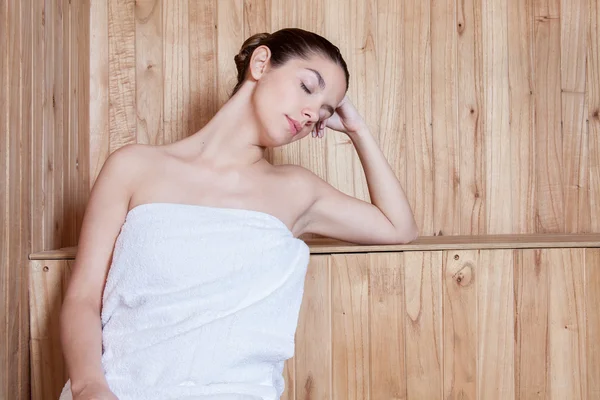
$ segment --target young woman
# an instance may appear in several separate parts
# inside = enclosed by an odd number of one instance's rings
[[[69,378],[60,399],[96,399],[279,399],[284,389],[282,373],[284,361],[293,355],[294,339],[309,251],[299,236],[308,232],[361,244],[391,244],[411,242],[417,235],[417,226],[402,188],[357,110],[346,97],[349,73],[338,48],[321,36],[297,28],[250,36],[235,58],[239,79],[231,98],[201,130],[180,141],[160,146],[127,145],[114,152],[106,161],[91,192],[80,235],[78,252],[61,313],[61,337]],[[325,127],[344,133],[351,139],[363,165],[373,204],[343,194],[305,168],[294,165],[272,165],[264,159],[264,149],[288,144],[308,136],[323,138]]]

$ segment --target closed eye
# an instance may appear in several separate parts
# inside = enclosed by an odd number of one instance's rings
[[[304,91],[309,94],[311,94],[311,92],[306,86],[304,83],[301,83],[301,86]]]

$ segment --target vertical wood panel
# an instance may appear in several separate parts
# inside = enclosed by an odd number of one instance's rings
[[[597,307],[600,303],[600,249],[585,249],[585,294],[586,326],[586,343],[585,347],[586,361],[587,393],[587,399],[593,399],[600,398],[600,345],[600,314]]]
[[[563,215],[565,225],[563,229],[567,232],[589,232],[589,225],[588,181],[587,176],[588,168],[588,143],[585,126],[585,94],[587,37],[589,26],[589,16],[587,0],[563,1],[561,7],[560,29],[561,33],[560,53],[561,71],[562,127],[563,149],[564,209]]]
[[[589,7],[589,36],[590,40],[588,45],[587,60],[586,100],[587,120],[587,135],[589,142],[589,179],[588,183],[589,191],[590,213],[589,217],[590,223],[590,232],[600,232],[600,1],[594,0],[590,0]]]
[[[564,228],[563,217],[564,208],[563,195],[563,177],[560,87],[560,24],[557,18],[536,17],[535,26],[535,46],[534,50],[535,76],[535,104],[536,118],[535,125],[537,186],[536,203],[537,231],[541,233],[559,232]]]
[[[331,285],[330,256],[312,256],[305,281],[305,288],[299,320],[296,336],[296,344],[294,361],[295,375],[291,381],[295,387],[294,397],[288,395],[288,399],[331,399],[332,395],[331,383],[332,379],[332,344]]]
[[[367,255],[333,255],[331,267],[332,297],[332,312],[331,316],[332,332],[332,351],[333,363],[332,367],[333,399],[346,400],[370,400],[369,361],[369,327],[368,274]]]
[[[550,249],[543,253],[549,269],[549,292],[553,294],[549,299],[549,394],[550,398],[586,399],[586,395],[585,326],[586,317],[584,291],[585,262],[583,249]]]
[[[30,262],[29,267],[22,267],[30,275],[29,290],[29,310],[31,314],[30,326],[31,330],[31,362],[32,366],[31,377],[32,400],[57,399],[67,378],[66,366],[63,360],[60,338],[60,328],[59,319],[63,296],[66,290],[72,266],[70,261],[62,260],[55,261],[42,260]]]
[[[542,256],[544,250],[534,249],[513,251],[515,259],[514,266],[515,320],[515,393],[518,399],[546,399],[548,384],[548,351],[549,347],[548,328],[549,279],[547,258]]]
[[[156,144],[164,144],[163,129],[163,95],[165,79],[163,68],[163,24],[162,11],[163,0],[142,0],[135,3],[135,35],[136,95],[135,99],[136,115],[137,143]],[[176,84],[167,79],[168,84]]]
[[[370,347],[370,393],[371,399],[406,399],[407,393],[406,385],[404,303],[404,285],[401,253],[385,253],[381,254],[369,254],[369,317]]]
[[[508,28],[507,24],[508,12],[508,0],[483,0],[482,5],[482,15],[483,77],[483,95],[484,99],[483,124],[485,143],[486,175],[486,206],[487,234],[509,233],[512,229],[512,189],[513,185],[509,172],[511,167],[509,113],[508,56]]]
[[[162,1],[163,12],[164,44],[163,48],[164,66],[164,119],[163,123],[164,129],[164,143],[171,143],[184,138],[189,135],[190,99],[189,45],[188,6],[188,1]]]
[[[190,65],[190,115],[189,130],[190,134],[198,131],[213,117],[217,110],[217,56],[216,52],[217,34],[217,15],[216,0],[207,0],[205,1],[190,1],[189,5]]]
[[[407,105],[405,110],[407,167],[407,180],[405,190],[410,204],[414,212],[416,221],[421,235],[433,235],[433,146],[431,104],[431,52],[430,29],[430,2],[415,0],[405,5],[402,24],[404,29],[404,71],[405,89],[404,100]]]
[[[9,253],[9,224],[5,223],[0,226],[0,254],[2,255],[0,267],[0,285],[2,293],[7,295],[0,296],[0,342],[2,346],[0,353],[0,397],[7,398],[9,389],[8,384],[10,377],[7,367],[9,360],[9,349],[7,345],[7,328],[8,300],[9,270],[11,266],[8,261]],[[9,150],[7,145],[9,141],[9,106],[10,98],[8,90],[2,89],[0,93],[0,192],[0,210],[3,220],[7,221],[10,210],[7,198],[10,181],[8,164]],[[9,50],[8,15],[8,2],[0,2],[0,49],[5,55]],[[7,88],[10,77],[9,62],[8,57],[0,57],[0,84],[2,88]]]
[[[444,378],[443,399],[453,399],[476,400],[477,356],[477,282],[479,262],[479,251],[443,251],[443,298],[442,302],[443,316],[443,374]]]
[[[404,70],[403,55],[404,51],[403,28],[399,21],[403,20],[403,3],[395,0],[378,0],[376,51],[379,69],[378,73],[379,113],[379,129],[375,133],[381,149],[404,189],[406,187],[406,146],[404,86]]]
[[[532,63],[533,41],[533,10],[532,1],[508,0],[508,41],[509,57],[508,70],[509,79],[510,135],[511,169],[510,174],[513,182],[512,223],[511,233],[536,232],[535,213],[536,198],[535,183],[536,175],[534,122],[533,67]]]
[[[514,324],[513,263],[513,254],[511,250],[481,250],[479,261],[479,278],[477,287],[478,321],[478,336],[477,397],[488,399],[506,400],[515,398],[514,371]]]
[[[483,126],[484,107],[483,98],[483,56],[481,2],[477,0],[465,0],[457,2],[457,35],[458,125],[458,129],[460,140],[460,209],[460,234],[464,235],[487,234],[486,219],[486,181],[485,146]]]
[[[227,101],[237,82],[237,72],[233,56],[237,55],[244,40],[243,36],[244,32],[243,25],[243,0],[219,0],[216,2],[217,8],[217,45],[216,49],[217,55],[217,106],[220,107]]]
[[[90,185],[88,192],[93,185],[105,161],[110,153],[109,84],[109,17],[108,2],[104,0],[90,0],[90,48],[95,50],[89,53],[90,71],[89,85],[90,89],[89,110],[90,119],[89,130],[89,145]]]
[[[406,252],[403,256],[404,279],[405,289],[406,324],[405,349],[407,380],[407,398],[424,399],[432,399],[441,397],[443,389],[442,374],[443,357],[442,340],[442,306],[441,302],[442,264],[442,251],[432,251],[430,252]]]
[[[457,67],[456,0],[436,0],[431,2],[431,19],[437,22],[431,25],[431,77],[432,139],[434,173],[433,220],[433,233],[439,235],[460,235],[460,157],[457,112]]]
[[[110,153],[124,145],[137,142],[137,128],[135,98],[136,100],[135,41],[135,0],[108,0],[108,33],[109,67],[108,77],[109,81],[109,133]]]

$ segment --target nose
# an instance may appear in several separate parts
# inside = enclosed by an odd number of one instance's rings
[[[306,121],[305,125],[309,123],[316,123],[318,120],[318,112],[311,108],[311,107],[307,107],[303,109],[302,113],[303,117]]]

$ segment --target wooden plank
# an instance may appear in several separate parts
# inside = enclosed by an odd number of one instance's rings
[[[164,128],[164,143],[171,143],[189,136],[190,100],[189,32],[188,1],[162,1],[163,13],[164,41],[163,51],[164,63],[164,98],[163,102]]]
[[[486,206],[487,234],[512,233],[512,193],[513,183],[509,173],[511,166],[509,112],[508,49],[508,29],[507,25],[508,11],[507,0],[484,0],[482,4],[482,29],[483,63],[483,89],[484,101],[483,118],[486,181]]]
[[[332,395],[332,346],[331,285],[330,256],[319,255],[311,257],[305,281],[305,287],[296,335],[295,368],[295,375],[291,381],[295,389],[294,396],[288,396],[289,399],[331,399]]]
[[[556,248],[591,248],[600,247],[600,232],[591,234],[534,234],[512,235],[439,236],[421,237],[409,244],[399,245],[373,245],[363,246],[331,239],[311,239],[306,241],[310,248],[312,254],[340,253],[358,253],[381,252],[451,250],[496,249]],[[74,259],[78,247],[70,247],[62,249],[31,253],[29,259]]]
[[[217,67],[217,7],[216,0],[208,0],[204,1],[190,1],[189,6],[189,26],[193,28],[189,30],[190,50],[189,60],[190,64],[190,111],[189,132],[193,133],[199,131],[214,115],[217,111]]]
[[[89,54],[90,73],[89,126],[89,193],[100,171],[110,152],[109,111],[109,67],[108,2],[104,0],[90,0],[90,26],[90,48],[95,50]]]
[[[407,399],[432,399],[441,397],[443,390],[442,372],[443,364],[441,282],[442,284],[442,252],[408,252],[403,254],[406,317],[405,322],[405,341],[406,345],[405,352],[407,380]]]
[[[284,365],[283,375],[285,382],[285,387],[284,391],[281,396],[280,400],[296,400],[295,393],[296,389],[295,374],[295,358],[293,357],[286,361]]]
[[[460,234],[461,207],[460,202],[460,140],[458,128],[457,38],[457,32],[455,19],[457,12],[457,2],[453,0],[431,2],[431,19],[437,22],[431,25],[431,87],[432,141],[434,173],[433,178],[433,231],[435,235],[453,235]]]
[[[332,345],[332,399],[349,400],[370,400],[369,345],[370,338],[369,333],[368,275],[368,260],[367,255],[334,255],[331,260],[331,300],[332,304],[331,319]]]
[[[551,19],[544,17],[536,17],[535,26],[535,48],[534,52],[535,74],[535,127],[536,169],[537,173],[536,186],[536,231],[540,233],[554,233],[563,231],[564,225],[563,173],[561,119],[560,72],[560,23],[558,19]]]
[[[443,399],[457,399],[476,400],[477,354],[477,285],[479,261],[479,251],[473,250],[471,251],[443,251],[443,281],[442,285],[443,297],[442,303],[443,315],[443,374],[444,378],[443,387]]]
[[[4,89],[0,91],[0,193],[0,212],[4,221],[8,221],[10,211],[7,196],[7,191],[12,183],[9,174],[9,151],[8,147],[9,139],[9,106],[11,99],[7,89],[11,74],[9,57],[0,57],[0,85]],[[7,338],[8,299],[6,295],[2,295],[0,301],[0,398],[8,398],[9,371],[7,367],[10,351],[8,347]],[[8,283],[11,264],[9,260],[9,224],[5,223],[0,226],[0,281],[0,290],[4,293],[8,293]],[[8,2],[0,2],[0,49],[3,54],[8,54],[10,41],[8,17]]]
[[[136,86],[135,97],[137,132],[137,143],[151,144],[156,145],[164,143],[163,130],[163,95],[165,80],[163,73],[163,0],[142,0],[135,3],[135,56]]]
[[[560,0],[560,54],[561,68],[560,72],[561,82],[561,90],[564,92],[584,93],[586,81],[586,69],[587,37],[589,26],[589,19],[588,0]]]
[[[588,398],[585,394],[587,385],[586,378],[586,363],[585,346],[586,316],[584,290],[585,262],[583,249],[556,249],[544,251],[543,256],[549,269],[549,292],[553,294],[549,299],[549,383],[548,394],[550,398],[556,398],[583,399]]]
[[[536,179],[535,147],[533,67],[532,63],[533,43],[533,10],[532,1],[508,0],[508,21],[509,77],[510,137],[512,168],[509,173],[513,181],[512,224],[512,233],[532,233],[536,231],[535,211]]]
[[[369,306],[370,358],[370,398],[375,399],[406,399],[407,393],[406,380],[405,349],[404,297],[403,262],[401,253],[390,253],[388,254],[369,254]]]
[[[36,93],[32,98],[32,134],[30,134],[31,168],[31,213],[30,217],[31,227],[31,249],[36,252],[51,248],[44,247],[45,240],[44,221],[44,210],[43,206],[45,182],[43,178],[46,165],[43,161],[45,159],[44,152],[44,94],[45,40],[45,6],[43,2],[34,1],[32,5],[33,52],[32,57],[33,70],[32,75],[32,93]]]
[[[67,373],[62,354],[62,349],[60,339],[60,327],[59,323],[60,309],[70,276],[72,265],[72,261],[41,261],[31,261],[29,265],[29,304],[31,336],[31,382],[32,400],[52,398],[58,398],[67,378]]]
[[[564,201],[564,232],[589,232],[590,219],[588,177],[589,168],[588,151],[588,144],[585,120],[585,94],[587,37],[589,26],[588,0],[563,1],[561,9],[561,47],[561,84],[563,159]]]
[[[590,224],[589,228],[591,232],[600,232],[600,1],[590,0],[589,7],[589,16],[590,20],[587,60],[586,101],[587,119],[588,123],[587,130],[587,135],[589,142],[589,177],[588,185],[589,191],[590,213],[589,218]]]
[[[27,253],[31,251],[31,204],[30,197],[32,161],[30,157],[31,138],[33,134],[32,125],[32,103],[33,97],[39,95],[32,91],[33,74],[35,70],[32,63],[33,59],[33,7],[32,0],[22,0],[16,18],[20,19],[19,46],[21,68],[20,75],[20,91],[18,120],[20,124],[20,134],[10,131],[10,136],[14,138],[14,146],[11,146],[11,157],[16,157],[18,164],[18,172],[11,175],[10,179],[14,179],[15,184],[9,194],[11,198],[11,218],[16,223],[10,227],[10,236],[15,239],[15,245],[9,265],[12,271],[10,275],[14,282],[14,291],[7,293],[15,301],[8,306],[16,323],[9,328],[14,331],[17,338],[13,348],[8,349],[15,359],[10,371],[16,379],[15,384],[9,397],[26,399],[30,397],[29,313],[28,306],[28,272],[19,266],[27,264]]]
[[[377,35],[375,43],[378,57],[378,83],[379,105],[378,109],[379,115],[378,119],[379,129],[374,133],[381,150],[400,182],[403,188],[406,188],[406,136],[404,120],[405,116],[404,85],[404,64],[402,57],[404,52],[403,27],[398,21],[403,21],[404,3],[394,0],[377,0]]]
[[[108,42],[109,70],[108,74],[109,86],[109,141],[111,153],[124,145],[137,142],[137,129],[135,101],[136,97],[135,24],[135,0],[109,0],[108,5]]]
[[[548,336],[549,268],[546,257],[541,257],[545,250],[519,250],[513,252],[514,260],[515,326],[515,389],[516,397],[520,399],[544,399],[548,398],[547,390],[548,386],[548,350],[549,340]]]
[[[70,150],[69,161],[73,182],[73,192],[69,195],[70,203],[66,205],[69,217],[73,220],[70,233],[70,242],[62,245],[73,244],[77,243],[89,195],[90,168],[89,159],[90,151],[89,147],[90,135],[89,103],[90,67],[89,59],[90,55],[90,7],[89,0],[69,3],[71,27],[70,39],[71,45],[71,67],[70,96],[71,100],[70,107]]]
[[[458,129],[460,140],[460,187],[460,235],[482,235],[487,233],[486,222],[486,172],[483,121],[484,110],[483,95],[483,63],[481,2],[477,0],[466,0],[457,2],[457,39],[458,123]]]
[[[590,195],[588,174],[590,169],[589,162],[589,152],[585,119],[585,95],[581,93],[571,93],[561,92],[563,121],[562,134],[562,140],[563,146],[562,150],[564,193],[564,226],[562,231],[566,233],[577,233],[590,232]]]
[[[477,376],[477,398],[506,400],[515,398],[514,365],[514,305],[513,282],[513,253],[510,249],[496,251],[481,251],[479,261],[479,278],[477,288],[478,319],[477,324],[478,329]]]
[[[600,398],[600,313],[598,313],[598,306],[600,303],[600,249],[586,249],[585,252],[585,306],[587,319],[586,330],[586,343],[585,347],[587,380],[587,398],[590,399]]]
[[[237,82],[237,71],[233,56],[237,55],[244,41],[243,16],[243,0],[217,0],[217,56],[217,108],[220,108],[229,98]]]
[[[431,104],[431,68],[430,13],[430,3],[417,0],[405,2],[402,25],[404,29],[404,75],[405,86],[404,101],[406,105],[404,118],[406,126],[406,161],[407,177],[405,189],[408,200],[412,208],[420,234],[425,235],[433,235],[433,178],[434,174],[433,155],[433,142]]]

